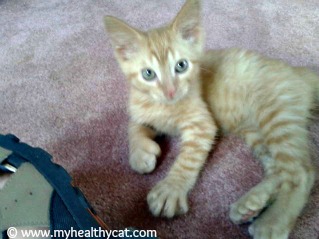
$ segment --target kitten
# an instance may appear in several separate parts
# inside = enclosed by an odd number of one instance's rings
[[[315,171],[310,158],[307,127],[315,101],[319,99],[319,78],[308,69],[291,67],[279,61],[265,58],[255,53],[238,49],[204,52],[204,39],[200,19],[200,0],[188,0],[174,20],[167,26],[145,32],[138,30],[111,16],[105,17],[105,25],[115,51],[115,55],[128,81],[130,88],[129,108],[130,118],[129,129],[130,157],[129,161],[132,168],[142,174],[152,172],[156,165],[156,159],[161,153],[159,145],[153,140],[157,133],[163,133],[181,136],[181,147],[179,155],[165,178],[161,181],[149,192],[147,199],[150,210],[155,216],[161,215],[169,218],[188,211],[187,195],[194,186],[214,142],[217,130],[234,133],[244,138],[247,144],[251,146],[256,157],[264,165],[265,179],[231,206],[230,215],[231,220],[236,223],[244,223],[259,215],[259,217],[248,229],[254,239],[287,238],[296,220],[307,200],[315,179]],[[271,202],[270,206],[260,216],[259,213]]]

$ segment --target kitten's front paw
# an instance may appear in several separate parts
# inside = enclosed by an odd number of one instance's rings
[[[131,150],[130,159],[129,161],[132,168],[132,169],[141,174],[148,173],[152,172],[155,168],[157,160],[156,160],[159,155],[161,151],[159,146],[156,142],[149,140],[148,141],[144,141],[139,143],[139,145]]]
[[[172,180],[164,179],[157,184],[149,193],[147,197],[149,208],[153,215],[157,216],[161,215],[168,218],[172,218],[173,216],[183,214],[188,211],[187,194],[187,190],[176,183]]]
[[[287,223],[278,219],[278,217],[269,215],[269,213],[267,216],[267,212],[266,210],[265,215],[263,215],[254,222],[249,228],[249,232],[251,236],[255,239],[288,239],[289,235],[290,229]]]

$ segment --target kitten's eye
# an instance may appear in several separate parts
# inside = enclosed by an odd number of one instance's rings
[[[143,78],[147,81],[151,81],[155,79],[156,75],[156,74],[153,70],[149,69],[144,69],[143,68],[142,73]]]
[[[184,60],[180,60],[179,63],[178,61],[175,67],[175,71],[178,73],[182,73],[186,71],[188,68],[188,63],[187,61],[183,59]]]

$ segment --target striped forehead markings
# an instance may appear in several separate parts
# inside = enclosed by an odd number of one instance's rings
[[[162,82],[166,80],[162,78],[163,73],[165,75],[169,74],[172,78],[176,76],[175,67],[176,62],[175,56],[178,57],[178,53],[174,52],[170,47],[165,48],[167,49],[162,49],[162,52],[158,51],[158,52],[153,49],[150,49],[150,65],[157,74],[159,81]]]

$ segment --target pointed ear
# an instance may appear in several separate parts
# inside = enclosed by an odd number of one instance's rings
[[[106,30],[109,35],[117,57],[118,57],[122,60],[128,60],[132,58],[139,50],[141,46],[142,35],[143,33],[136,29],[128,25],[122,21],[114,17],[110,16],[106,16],[104,19],[104,23]]]
[[[201,11],[200,4],[200,0],[187,0],[186,2],[178,14],[175,18],[172,24],[173,28],[173,30],[177,32],[183,40],[185,40],[191,43],[202,43],[203,39],[203,31],[201,25],[201,19],[200,15]]]

